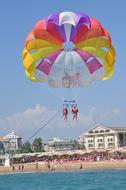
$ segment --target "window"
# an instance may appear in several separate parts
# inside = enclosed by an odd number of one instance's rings
[[[108,142],[113,142],[113,138],[108,138]]]
[[[98,146],[99,147],[103,147],[105,145],[103,143],[99,143]]]
[[[93,131],[89,131],[89,133],[93,133]]]
[[[112,143],[108,143],[108,147],[113,147],[115,145]]]
[[[100,133],[104,133],[104,130],[100,130]]]
[[[93,144],[88,144],[88,147],[93,147]]]
[[[103,139],[98,139],[97,142],[103,142]]]
[[[95,133],[99,133],[99,131],[95,131]]]
[[[108,129],[106,130],[104,131],[106,132],[110,132],[110,130]]]

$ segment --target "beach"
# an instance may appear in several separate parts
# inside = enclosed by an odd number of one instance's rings
[[[14,164],[14,165],[9,167],[5,166],[0,166],[0,173],[7,173],[30,172],[45,172],[52,171],[50,172],[57,171],[62,171],[79,170],[81,169],[86,170],[93,170],[110,169],[126,169],[126,161],[122,160],[124,161],[106,161],[88,162],[72,162],[59,164],[55,163],[50,163],[50,165],[44,164],[40,162],[41,163],[32,163],[18,164]]]

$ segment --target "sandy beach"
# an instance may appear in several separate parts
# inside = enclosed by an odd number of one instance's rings
[[[0,166],[0,173],[4,173],[27,172],[37,172],[58,171],[76,170],[81,170],[79,169],[87,170],[91,170],[108,169],[126,169],[126,161],[101,161],[97,162],[73,162],[58,164],[50,163],[50,169],[47,165],[40,163],[28,163],[21,165],[23,164],[16,164],[10,167]]]

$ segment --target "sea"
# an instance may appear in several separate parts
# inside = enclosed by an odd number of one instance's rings
[[[114,170],[109,170],[87,171],[83,170],[77,171],[54,172],[38,173],[28,173],[4,174],[0,175],[0,190],[126,190],[126,170],[118,169]]]

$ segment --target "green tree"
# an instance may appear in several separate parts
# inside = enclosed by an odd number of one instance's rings
[[[73,141],[74,145],[74,149],[77,150],[78,148],[78,150],[82,149],[82,144],[81,146],[77,140],[75,140]]]
[[[43,152],[44,151],[43,142],[42,144],[42,139],[40,138],[36,138],[33,143],[32,146],[33,152]]]
[[[31,148],[31,144],[28,142],[25,143],[15,152],[19,154],[22,153],[32,153],[33,152]]]

